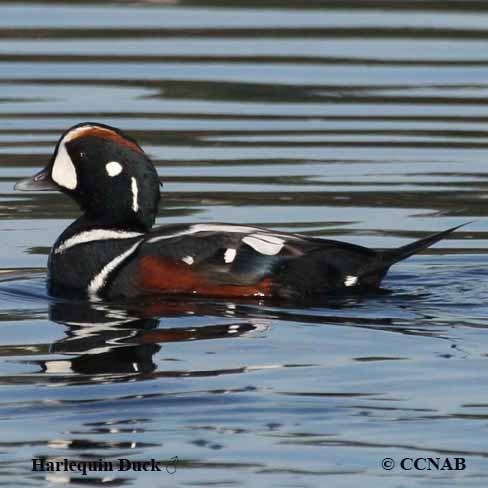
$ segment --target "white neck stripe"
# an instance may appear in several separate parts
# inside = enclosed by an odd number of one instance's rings
[[[129,239],[142,236],[142,233],[134,232],[118,231],[99,229],[94,229],[89,231],[84,231],[69,238],[59,245],[54,251],[55,254],[60,254],[74,246],[94,241],[99,241],[115,239]]]

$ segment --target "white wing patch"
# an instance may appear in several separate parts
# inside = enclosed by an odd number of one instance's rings
[[[114,239],[130,239],[144,235],[141,233],[133,232],[117,231],[98,229],[91,230],[79,233],[61,243],[54,251],[55,254],[59,254],[72,247],[77,245],[94,241],[100,241]]]
[[[192,265],[194,262],[194,258],[191,256],[186,256],[182,258],[182,261],[189,265]]]
[[[87,289],[88,295],[92,298],[96,298],[99,291],[105,284],[111,272],[113,271],[120,265],[130,256],[137,250],[142,241],[140,240],[126,251],[110,261],[109,263],[105,265],[99,273],[93,278],[89,284]]]
[[[236,256],[237,252],[237,250],[233,248],[229,248],[225,251],[224,255],[224,259],[225,263],[232,263],[234,260]]]
[[[132,201],[132,208],[134,212],[137,212],[139,208],[138,201],[138,188],[137,181],[135,177],[131,177],[131,181]]]
[[[277,255],[281,251],[285,244],[284,239],[276,237],[271,235],[263,234],[253,234],[243,238],[241,241],[251,247],[258,252],[265,255]]]
[[[267,232],[266,230],[253,227],[242,226],[221,224],[194,224],[184,230],[170,234],[154,237],[145,241],[149,244],[177,237],[192,235],[202,232],[215,232],[245,234],[242,238],[242,242],[261,254],[271,256],[279,254],[289,239],[294,237],[278,233]],[[233,262],[237,255],[237,249],[233,248],[227,248],[224,254],[224,261],[228,264]],[[300,235],[295,238],[300,240]]]
[[[348,275],[345,277],[344,284],[347,288],[348,287],[356,285],[358,280],[358,277],[350,275]]]
[[[75,167],[67,151],[65,144],[61,143],[58,148],[55,160],[53,165],[51,177],[60,186],[68,189],[73,190],[77,187],[77,175]]]

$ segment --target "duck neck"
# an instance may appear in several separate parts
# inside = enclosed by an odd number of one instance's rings
[[[59,237],[54,245],[54,247],[76,235],[79,234],[97,230],[109,232],[118,232],[136,235],[138,234],[143,235],[148,231],[139,225],[119,225],[107,222],[102,219],[98,219],[94,220],[89,218],[85,215],[83,215],[66,228]]]

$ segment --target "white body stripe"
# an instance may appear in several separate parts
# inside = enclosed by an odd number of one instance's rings
[[[55,182],[62,187],[73,190],[77,187],[77,176],[75,167],[67,151],[65,144],[61,143],[59,146],[53,166],[51,176],[54,182]]]
[[[139,208],[138,199],[138,188],[137,181],[135,177],[131,177],[131,181],[132,201],[132,208],[134,212],[137,212]]]
[[[266,236],[266,239],[277,238],[284,238],[288,237],[279,233],[269,233],[265,230],[253,227],[219,224],[194,224],[183,231],[172,234],[165,235],[154,237],[148,240],[147,243],[154,243],[163,240],[186,235],[192,235],[201,232],[222,232],[231,233],[254,234],[258,234],[260,238]]]
[[[113,271],[120,265],[137,250],[142,241],[140,240],[126,251],[110,261],[109,263],[105,265],[102,269],[91,281],[88,286],[87,292],[90,297],[96,297],[98,292],[105,284],[111,272]]]
[[[221,232],[244,233],[250,233],[259,231],[259,229],[251,227],[237,226],[228,225],[208,224],[195,224],[186,229],[183,231],[172,234],[155,237],[148,240],[147,242],[150,243],[159,242],[157,241],[168,239],[185,235],[191,235],[200,232]]]
[[[115,239],[128,239],[138,237],[143,235],[142,233],[132,232],[118,231],[99,229],[93,229],[95,230],[85,231],[75,235],[62,243],[54,250],[55,254],[63,253],[65,250],[77,245],[94,241],[99,241]]]
[[[242,243],[243,242],[251,247],[258,252],[265,255],[275,255],[280,252],[284,245],[284,242],[281,238],[276,240],[280,242],[271,242],[263,237],[271,237],[269,236],[264,236],[257,234],[252,234],[254,235],[247,236],[242,239]]]
[[[192,233],[197,232],[221,232],[244,233],[250,233],[260,231],[260,229],[254,227],[244,226],[231,225],[221,224],[196,224],[191,226]]]
[[[283,238],[279,237],[269,234],[257,233],[259,234],[254,234],[249,237],[255,237],[260,239],[271,244],[282,245],[286,242]]]

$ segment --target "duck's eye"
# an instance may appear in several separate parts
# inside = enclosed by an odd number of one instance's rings
[[[123,168],[121,164],[115,161],[111,161],[105,165],[105,168],[107,173],[110,177],[114,177],[120,174],[121,173]]]

